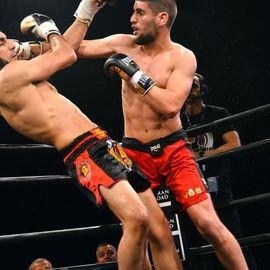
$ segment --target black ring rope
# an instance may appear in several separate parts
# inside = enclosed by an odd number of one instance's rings
[[[63,181],[69,181],[71,180],[69,176],[67,175],[43,175],[39,176],[27,176],[9,177],[0,177],[0,184],[3,183],[15,183],[13,182],[20,183],[39,182],[47,182],[58,181],[56,182]]]
[[[51,238],[66,236],[74,236],[74,234],[78,235],[85,234],[95,234],[104,233],[104,231],[119,230],[122,228],[120,223],[113,224],[101,225],[96,226],[79,228],[66,229],[62,230],[57,230],[37,232],[26,233],[6,235],[0,235],[0,244],[7,242],[14,241],[26,240],[27,239],[42,238],[46,237],[47,238],[51,237]],[[261,202],[266,200],[269,201],[270,199],[270,193],[265,193],[267,194],[263,194],[236,200],[227,204],[228,207],[232,207],[237,205],[241,205]]]
[[[268,138],[263,140],[262,140],[251,143],[226,151],[218,153],[214,155],[207,156],[196,159],[197,162],[213,161],[212,160],[225,158],[233,156],[245,154],[252,151],[262,150],[263,149],[264,150],[270,147],[270,138]]]
[[[54,270],[101,270],[105,269],[112,270],[117,270],[118,268],[118,263],[116,262],[107,262],[109,263],[101,264],[93,264],[81,265],[65,267],[58,268],[54,268]]]
[[[204,125],[187,129],[186,131],[189,136],[193,136],[199,133],[203,133],[215,128],[218,128],[227,124],[229,124],[248,121],[263,116],[267,116],[270,112],[270,104],[267,104],[262,106],[246,111],[233,115],[220,119]],[[55,149],[54,147],[46,144],[0,144],[0,149],[9,150],[15,149],[13,150],[36,149],[38,150],[43,149]]]
[[[114,224],[103,225],[88,227],[80,228],[76,228],[61,230],[46,231],[40,232],[24,233],[20,234],[4,235],[0,236],[0,243],[2,243],[6,241],[15,240],[13,241],[29,239],[39,237],[49,237],[74,235],[74,233],[79,234],[99,233],[103,232],[104,234],[104,229],[107,231],[119,229],[121,229],[121,223],[118,223]],[[230,207],[241,206],[249,204],[260,203],[264,201],[270,201],[270,193],[264,193],[266,194],[262,194],[254,196],[244,198],[236,200],[233,201],[225,204],[220,205],[218,208]]]
[[[67,237],[72,236],[72,237],[76,236],[93,234],[97,235],[98,234],[103,234],[107,232],[115,231],[117,230],[122,231],[122,228],[121,223],[117,223],[113,224],[101,225],[89,227],[76,228],[59,230],[44,231],[38,232],[25,233],[6,235],[0,235],[0,244],[2,244],[6,243],[10,244],[13,242],[18,243],[18,241],[32,240],[38,238],[40,239],[43,238],[49,239],[50,238],[56,239],[58,237]]]
[[[214,155],[203,157],[196,159],[197,162],[202,162],[209,161],[215,159],[225,158],[229,156],[234,156],[242,154],[245,154],[252,151],[258,151],[256,150],[266,149],[270,147],[270,138],[265,139],[244,145],[243,145],[237,148],[222,152]],[[5,150],[16,150],[16,146],[12,145],[6,145],[0,144],[0,150],[4,149]],[[44,145],[29,145],[30,149],[42,150],[44,147]],[[27,145],[21,145],[20,144],[19,149],[29,149]],[[54,149],[53,147],[49,146],[45,146],[46,148],[50,149]],[[42,176],[38,176],[38,180]],[[4,177],[7,179],[8,181],[8,177]]]
[[[233,115],[220,119],[219,119],[207,124],[195,127],[188,129],[186,129],[186,133],[191,137],[201,133],[204,133],[209,131],[213,129],[217,129],[221,127],[221,126],[225,126],[230,124],[248,121],[260,117],[270,114],[270,104],[267,104],[262,106],[246,111]]]
[[[233,149],[229,150],[225,152],[219,153],[215,155],[204,157],[195,160],[198,162],[203,162],[215,159],[238,155],[257,150],[266,149],[270,147],[270,138],[267,139],[255,142]],[[0,183],[19,182],[29,182],[48,181],[52,181],[56,179],[59,180],[66,181],[70,180],[69,176],[67,175],[45,175],[43,176],[25,176],[19,177],[21,176],[15,177],[0,177]],[[0,150],[2,146],[0,144]],[[10,150],[9,146],[8,147]]]
[[[3,183],[9,183],[14,182],[19,183],[40,182],[45,182],[43,181],[52,182],[56,181],[59,182],[59,180],[64,181],[69,181],[71,180],[69,176],[61,175],[48,175],[44,176],[33,176],[13,177],[0,177],[0,184]],[[258,203],[270,200],[270,193],[265,193],[263,194],[257,195],[244,198],[235,200],[231,202],[227,203],[217,206],[217,208],[233,207],[238,206],[242,206],[247,204]]]
[[[45,144],[0,144],[0,149],[7,150],[15,150],[15,151],[19,150],[32,149],[36,150],[47,149],[53,149],[57,150],[53,146]]]
[[[245,247],[262,245],[266,245],[270,243],[270,233],[267,233],[259,235],[253,236],[252,236],[239,239],[238,240],[241,247]],[[189,249],[192,255],[201,255],[205,254],[214,253],[215,252],[212,245],[204,245],[206,246],[197,247],[193,247]]]
[[[270,193],[264,193],[258,195],[247,197],[239,199],[235,199],[232,201],[226,203],[218,204],[214,207],[217,209],[231,208],[236,206],[239,207],[248,205],[252,204],[253,205],[259,203],[266,202],[270,201]]]

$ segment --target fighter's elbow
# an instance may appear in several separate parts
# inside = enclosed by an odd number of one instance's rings
[[[77,56],[74,50],[71,50],[69,57],[69,63],[70,65],[74,64],[77,60]]]
[[[73,49],[69,48],[65,48],[65,49],[60,50],[57,52],[55,52],[55,58],[53,59],[59,59],[59,60],[61,64],[59,65],[63,65],[62,68],[65,67],[71,66],[73,64],[77,61],[77,56]]]
[[[170,118],[174,118],[179,112],[179,107],[177,106],[170,105],[162,107],[162,111],[163,111],[162,113],[165,117],[169,119]]]

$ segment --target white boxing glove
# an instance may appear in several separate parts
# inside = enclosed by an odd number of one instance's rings
[[[79,5],[77,9],[74,14],[75,17],[82,22],[87,24],[89,26],[95,15],[106,3],[108,1],[104,0],[82,0]]]
[[[17,58],[20,60],[28,60],[33,58],[37,56],[42,54],[42,42],[38,41],[35,41],[21,42],[17,40],[14,40],[15,46],[15,50],[17,54]]]
[[[21,22],[20,28],[22,33],[32,33],[37,37],[41,38],[47,41],[48,41],[48,39],[49,35],[54,33],[60,35],[61,35],[59,30],[52,19],[45,15],[37,13],[34,13],[24,18]]]

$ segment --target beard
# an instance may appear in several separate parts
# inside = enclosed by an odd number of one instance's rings
[[[140,45],[146,45],[152,43],[156,38],[158,34],[157,33],[157,29],[154,23],[153,25],[152,23],[151,27],[152,29],[145,34],[142,34],[135,38],[135,44]]]
[[[147,35],[141,35],[136,38],[135,39],[135,43],[138,45],[145,45],[150,43],[154,41],[155,39],[155,37],[154,36],[150,34],[145,34]]]
[[[1,59],[0,59],[0,70],[6,65],[9,63],[5,60]]]

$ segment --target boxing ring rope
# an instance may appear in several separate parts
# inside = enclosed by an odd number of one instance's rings
[[[56,239],[57,237],[87,235],[103,233],[105,232],[103,231],[112,232],[122,229],[121,224],[110,224],[106,225],[103,225],[88,227],[59,230],[26,233],[6,235],[0,235],[0,245],[9,243],[15,243],[29,239],[51,238]],[[269,104],[244,112],[224,118],[202,126],[191,128],[186,131],[189,136],[194,136],[195,134],[202,133],[227,124],[246,121],[259,117],[265,116],[270,114],[270,104]],[[224,152],[212,156],[204,157],[197,159],[197,162],[210,162],[211,160],[236,156],[264,149],[268,149],[270,145],[270,138],[258,141]],[[0,177],[0,184],[11,183],[15,183],[48,182],[60,181],[65,182],[70,181],[69,175],[40,175],[37,176]],[[222,208],[244,206],[251,204],[269,202],[270,200],[270,192],[258,195],[235,200],[225,204],[220,205],[216,208]],[[0,144],[0,151],[19,151],[32,150],[36,151],[45,150],[58,152],[54,147],[44,144],[28,144],[24,145],[18,144]],[[270,243],[270,233],[266,233],[259,235],[238,239],[241,247],[248,246],[266,245]],[[214,253],[212,245],[207,245],[205,246],[189,248],[190,252],[197,255],[209,253]],[[109,269],[109,265],[94,265],[75,266],[60,268],[55,268],[60,270],[69,269]],[[115,263],[113,268],[110,269],[117,269],[117,263]]]
[[[47,150],[55,149],[53,150],[57,151],[54,147],[46,144],[0,144],[0,149],[3,150],[16,150],[14,151],[23,150],[27,150],[31,149],[36,150],[40,150],[49,149]]]
[[[223,126],[235,123],[237,123],[241,122],[241,123],[255,119],[260,117],[264,117],[270,114],[270,104],[267,104],[262,106],[246,111],[216,120],[210,123],[196,127],[190,128],[186,130],[188,136],[194,136],[200,133],[204,133],[209,131],[213,129],[217,129]]]
[[[270,243],[270,233],[266,233],[264,234],[248,237],[246,237],[239,239],[238,240],[241,247],[248,247],[252,246],[265,245]],[[206,246],[197,247],[193,247],[189,249],[192,255],[200,255],[213,253],[215,252],[212,245],[204,245]]]
[[[9,244],[13,242],[17,243],[18,241],[33,240],[45,238],[51,238],[55,239],[58,237],[80,236],[98,234],[103,234],[105,230],[105,232],[117,231],[121,232],[122,231],[122,227],[120,223],[119,223],[114,224],[100,225],[94,226],[68,229],[58,230],[44,231],[38,232],[24,233],[16,234],[4,235],[0,235],[0,244],[4,244],[7,243]]]
[[[244,154],[254,151],[262,150],[266,149],[270,147],[270,138],[268,138],[263,140],[262,140],[251,143],[244,145],[241,146],[237,148],[222,152],[219,153],[214,155],[202,157],[195,160],[198,162],[202,162],[214,160],[224,158],[241,155]]]
[[[118,269],[118,265],[117,262],[108,262],[105,264],[93,264],[81,265],[65,267],[58,268],[54,268],[54,270],[88,270],[105,270],[103,269],[112,270],[116,270]]]
[[[240,199],[234,199],[234,200],[230,202],[217,205],[216,208],[217,209],[232,208],[238,206],[236,207],[246,206],[251,204],[253,205],[259,203],[266,202],[270,201],[270,193],[264,193],[258,195],[247,197]]]
[[[69,181],[71,180],[69,176],[67,175],[42,175],[40,176],[30,176],[12,177],[0,177],[0,184],[3,183],[15,183],[13,182],[19,183],[40,182],[51,182],[55,181],[60,182],[58,181],[64,182]]]
[[[26,233],[6,235],[0,235],[0,244],[22,241],[29,239],[42,238],[46,237],[50,238],[65,237],[65,236],[84,235],[99,234],[104,233],[104,231],[110,232],[111,231],[122,231],[121,223],[116,223],[114,224],[100,225],[96,226],[77,228],[68,229],[37,232]],[[270,193],[266,193],[258,195],[232,201],[232,202],[220,205],[218,208],[230,207],[241,206],[245,206],[249,204],[259,203],[267,201],[270,201]],[[257,235],[253,237],[249,237],[238,240],[244,242],[247,240],[252,241],[253,245],[258,244],[261,240],[262,237],[258,237],[258,243],[256,240]],[[268,238],[262,243],[268,243],[270,240],[270,233],[264,235]],[[11,177],[5,177],[4,182],[7,182]],[[54,179],[50,176],[45,180],[52,180]],[[196,250],[201,248],[191,248],[190,251]],[[70,177],[62,177],[62,179],[68,180]],[[46,177],[39,177],[39,180],[44,181],[40,180]],[[2,179],[0,177],[0,183],[2,183]],[[194,253],[199,253],[198,251]],[[23,182],[19,180],[19,182]]]

